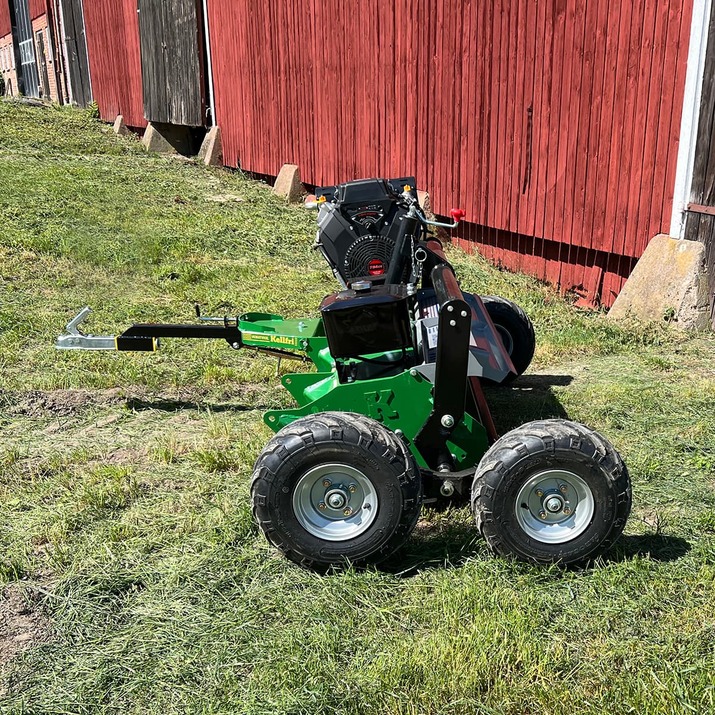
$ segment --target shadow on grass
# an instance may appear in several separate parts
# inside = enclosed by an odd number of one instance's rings
[[[480,536],[474,523],[464,521],[463,517],[455,515],[455,521],[448,521],[449,514],[440,514],[440,518],[434,522],[420,521],[406,545],[378,567],[382,571],[407,578],[427,569],[454,568],[461,566],[467,560],[487,553],[486,544]]]
[[[669,562],[677,560],[686,555],[691,549],[691,543],[680,537],[668,536],[661,534],[646,534],[642,535],[622,535],[613,547],[604,557],[605,562],[619,562],[628,561],[638,557],[646,557],[659,562]]]
[[[552,389],[555,385],[560,387],[569,385],[573,379],[571,375],[557,375],[535,374],[521,376],[507,386],[486,386],[485,393],[498,433],[503,434],[533,420],[553,418],[568,419],[568,414]]]
[[[126,400],[125,405],[127,409],[135,411],[145,411],[152,410],[168,412],[177,412],[185,410],[204,411],[213,413],[236,412],[244,412],[258,410],[266,410],[270,409],[267,405],[247,405],[232,403],[223,403],[219,404],[206,402],[165,399],[160,398],[155,400],[149,399],[130,398]]]

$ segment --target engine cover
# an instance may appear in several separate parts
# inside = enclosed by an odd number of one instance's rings
[[[331,355],[335,358],[349,358],[409,348],[413,345],[407,290],[404,285],[382,285],[372,287],[363,292],[350,289],[326,296],[320,307],[329,347]]]
[[[393,255],[396,241],[400,228],[400,219],[407,212],[400,200],[400,195],[404,190],[404,186],[409,185],[415,193],[413,176],[390,180],[378,179],[367,179],[350,182],[336,186],[318,188],[315,195],[327,199],[320,205],[317,244],[336,275],[346,288],[354,279],[367,278],[376,283],[383,282],[391,263],[399,258]]]

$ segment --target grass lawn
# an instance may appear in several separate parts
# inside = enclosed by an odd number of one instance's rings
[[[568,416],[604,432],[622,454],[632,472],[634,509],[625,533],[605,560],[585,572],[538,568],[493,558],[476,534],[468,508],[425,512],[412,539],[384,568],[322,577],[299,569],[276,554],[251,522],[248,486],[254,460],[271,434],[260,419],[265,409],[291,403],[276,382],[276,360],[206,341],[166,341],[157,355],[56,352],[52,343],[67,321],[85,304],[94,308],[87,331],[116,333],[137,320],[190,321],[195,300],[211,315],[263,308],[292,317],[314,314],[321,297],[336,288],[329,269],[312,249],[315,215],[277,200],[267,188],[235,173],[145,154],[134,139],[117,138],[86,113],[55,108],[36,109],[0,103],[0,713],[49,713],[444,714],[715,713],[715,335],[682,335],[671,327],[613,326],[599,313],[579,312],[550,289],[526,277],[497,271],[479,257],[449,252],[467,289],[506,296],[522,304],[536,324],[538,347],[533,368],[510,387],[488,392],[499,430],[541,417]]]

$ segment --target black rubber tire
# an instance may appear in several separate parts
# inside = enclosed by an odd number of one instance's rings
[[[292,561],[306,568],[323,572],[331,566],[376,564],[393,554],[408,538],[420,515],[422,500],[420,472],[409,450],[394,433],[378,422],[362,415],[352,413],[324,412],[302,418],[285,427],[272,438],[256,461],[251,485],[253,513],[258,525],[270,542]],[[300,479],[308,470],[321,464],[346,463],[358,469],[372,482],[378,496],[378,513],[366,532],[348,540],[331,541],[314,536],[300,524],[293,507],[293,493]]]
[[[509,375],[501,384],[509,383],[519,375],[523,374],[529,366],[533,358],[536,344],[534,327],[531,321],[522,308],[512,301],[498,296],[480,296],[488,313],[500,336],[516,370],[516,374]]]
[[[598,433],[579,423],[554,419],[528,423],[506,434],[487,451],[477,468],[472,488],[471,503],[477,526],[494,553],[529,562],[574,565],[586,564],[606,551],[622,532],[631,509],[632,494],[628,471],[620,456],[610,443]],[[522,486],[537,473],[549,469],[565,469],[575,474],[588,484],[594,499],[594,512],[584,531],[574,539],[560,543],[550,543],[532,538],[520,525],[516,515],[517,497]]]

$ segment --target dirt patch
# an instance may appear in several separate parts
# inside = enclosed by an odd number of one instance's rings
[[[265,391],[265,387],[250,384],[233,385],[215,397],[230,400],[230,404],[217,404],[205,401],[208,391],[204,388],[179,388],[169,393],[155,394],[140,386],[96,390],[76,389],[45,391],[15,392],[0,390],[0,407],[6,415],[36,418],[53,418],[60,421],[47,426],[47,432],[52,433],[64,428],[63,418],[77,417],[95,408],[120,405],[134,411],[150,410],[177,411],[187,409],[206,409],[220,411],[226,409],[257,408],[253,403],[259,395]],[[105,426],[117,420],[118,416],[108,416],[104,422],[93,426]],[[236,407],[236,399],[245,400],[246,404]]]
[[[9,584],[0,597],[0,696],[4,689],[2,681],[8,663],[14,658],[29,648],[48,639],[50,630],[49,623],[36,604],[32,604],[25,595],[22,588],[19,584]]]
[[[0,396],[0,404],[7,404],[7,412],[12,415],[19,415],[31,417],[67,417],[77,415],[96,405],[116,404],[126,400],[126,396],[120,394],[116,391],[62,390],[53,391],[33,391],[26,393],[5,393]]]

